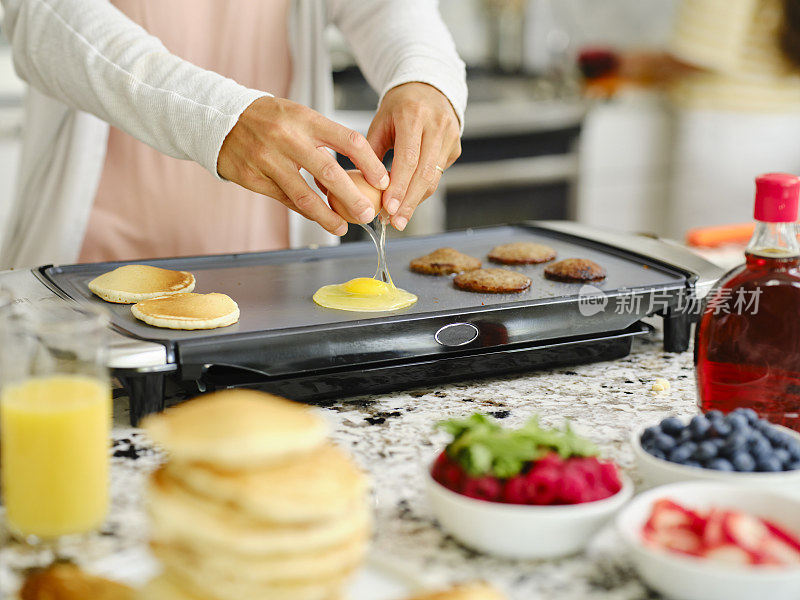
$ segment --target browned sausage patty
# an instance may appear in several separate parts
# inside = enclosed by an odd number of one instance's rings
[[[606,275],[605,269],[596,263],[588,259],[570,258],[552,264],[546,267],[544,272],[546,277],[553,280],[565,282],[572,282],[595,281],[604,279]]]
[[[541,244],[529,242],[517,242],[497,246],[490,252],[488,256],[491,261],[504,264],[535,264],[547,262],[556,258],[556,251],[551,247]]]
[[[459,288],[467,291],[483,293],[513,293],[525,291],[531,284],[531,279],[520,273],[506,269],[494,268],[486,268],[467,272],[457,275],[454,280],[454,284]]]
[[[467,255],[452,248],[447,247],[440,248],[424,256],[412,260],[409,265],[411,270],[420,273],[431,275],[446,275],[479,269],[481,266],[481,261],[471,256]]]

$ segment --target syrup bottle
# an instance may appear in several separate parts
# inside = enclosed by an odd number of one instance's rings
[[[745,253],[746,262],[723,276],[706,298],[703,313],[696,329],[695,358],[700,407],[703,411],[718,410],[726,413],[740,407],[753,408],[762,418],[800,430],[800,249],[794,223],[797,219],[800,178],[787,174],[773,173],[756,177],[755,215],[756,227]]]

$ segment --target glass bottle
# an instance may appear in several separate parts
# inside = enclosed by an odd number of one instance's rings
[[[762,418],[800,430],[800,246],[795,232],[800,188],[800,177],[781,173],[772,173],[757,177],[754,215],[757,225],[745,253],[745,263],[725,274],[707,296],[701,318],[696,330],[695,360],[700,407],[703,411],[718,410],[726,413],[740,407],[753,408]]]

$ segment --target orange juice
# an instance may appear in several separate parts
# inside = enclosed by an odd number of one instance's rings
[[[108,505],[109,450],[111,414],[111,394],[108,382],[82,375],[54,375],[6,385],[0,396],[1,453],[2,487],[8,523],[15,532],[45,539],[67,534],[84,533],[100,526],[106,516]]]

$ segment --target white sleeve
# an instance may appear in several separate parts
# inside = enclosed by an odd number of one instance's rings
[[[174,157],[196,161],[217,176],[217,158],[222,143],[244,109],[256,99],[269,94],[244,87],[216,73],[202,69],[169,53],[160,41],[135,24],[106,0],[0,0],[5,10],[3,29],[11,44],[15,68],[20,77],[39,90],[76,109],[91,113],[164,153]]]
[[[463,129],[467,95],[465,65],[458,55],[452,37],[439,13],[437,0],[328,0],[330,21],[339,28],[350,45],[358,64],[371,86],[383,97],[388,90],[401,84],[414,81],[426,83],[435,87],[447,97],[453,106]]]

